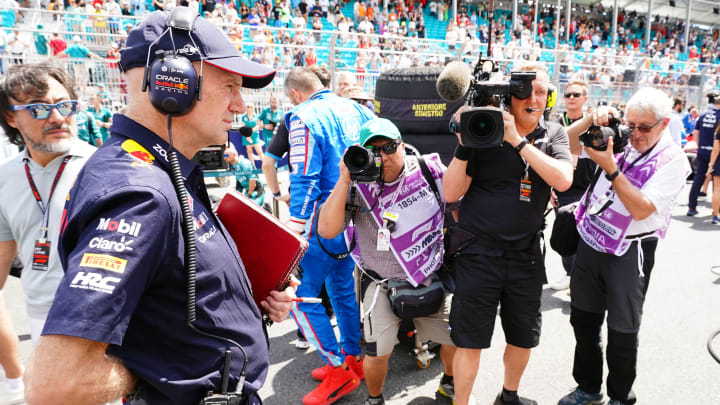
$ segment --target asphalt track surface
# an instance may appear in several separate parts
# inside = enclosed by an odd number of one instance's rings
[[[666,239],[659,244],[645,307],[640,336],[638,375],[634,387],[639,404],[720,404],[720,366],[708,353],[706,344],[710,333],[720,327],[720,278],[709,271],[712,265],[720,265],[720,226],[710,225],[710,201],[700,201],[698,217],[686,217],[687,187],[673,211],[673,219]],[[520,386],[520,395],[537,400],[539,404],[553,404],[575,386],[571,373],[574,340],[569,322],[570,298],[566,291],[556,292],[545,286],[542,299],[543,326],[540,345],[534,350]],[[293,345],[296,338],[294,322],[290,319],[269,328],[271,360],[270,371],[261,393],[265,405],[300,404],[303,396],[318,384],[309,376],[312,369],[324,365],[314,349],[298,350]],[[392,405],[450,404],[448,399],[436,397],[436,391],[443,368],[437,357],[426,370],[418,368],[409,344],[399,344],[390,359],[390,368],[384,390],[385,402]],[[483,352],[473,392],[478,404],[492,404],[502,385],[504,336],[498,320],[491,347]],[[19,279],[11,278],[5,287],[5,299],[12,314],[21,342],[21,355],[26,362],[31,351],[28,326]],[[549,249],[546,260],[548,280],[553,280],[563,275],[559,256]],[[364,385],[335,403],[340,404],[361,404],[368,394]],[[720,338],[713,346],[720,352]],[[221,192],[217,189],[210,194]]]

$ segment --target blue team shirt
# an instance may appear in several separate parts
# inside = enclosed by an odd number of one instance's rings
[[[109,343],[108,353],[121,359],[124,365],[140,378],[146,401],[151,404],[181,404],[196,405],[208,390],[219,389],[224,352],[228,344],[195,333],[186,325],[185,304],[186,288],[180,206],[169,176],[169,166],[166,160],[167,143],[146,128],[122,115],[114,115],[111,130],[112,136],[85,165],[68,197],[59,247],[60,258],[66,273],[60,284],[43,333],[74,336]],[[244,392],[253,393],[260,388],[267,374],[269,359],[267,342],[259,311],[254,302],[244,268],[234,243],[212,212],[201,168],[179,154],[180,167],[188,192],[187,199],[192,211],[197,249],[197,318],[195,325],[201,330],[239,342],[249,355]],[[233,358],[229,388],[234,391],[244,359],[239,349],[231,346]]]
[[[359,139],[359,129],[366,122],[375,117],[372,112],[354,101],[336,96],[326,88],[313,93],[309,100],[296,106],[291,113],[284,118],[289,132],[290,195],[291,196],[289,209],[291,217],[307,220],[313,216],[317,206],[325,201],[334,187],[339,177],[339,163],[347,147],[357,143]],[[307,228],[312,221],[306,221]]]
[[[711,153],[714,137],[715,130],[720,122],[720,110],[711,106],[709,110],[700,115],[697,120],[694,128],[699,131],[699,135],[696,141],[698,145],[698,155],[703,154],[709,157]]]

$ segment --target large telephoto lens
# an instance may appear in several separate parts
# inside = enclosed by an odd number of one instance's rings
[[[496,147],[502,145],[504,136],[504,124],[502,110],[495,107],[478,107],[468,109],[461,114],[461,137],[463,145],[467,147],[480,149]]]
[[[344,164],[347,167],[351,174],[356,174],[361,173],[368,169],[375,164],[372,152],[366,148],[354,145],[348,148],[343,157]]]

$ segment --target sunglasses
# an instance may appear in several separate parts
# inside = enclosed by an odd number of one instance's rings
[[[383,152],[387,155],[391,155],[395,153],[397,151],[398,147],[400,144],[400,142],[390,142],[378,147],[373,146],[369,146],[365,148],[370,149],[375,153],[378,154],[382,151]]]
[[[650,132],[653,128],[659,124],[663,119],[662,118],[652,125],[637,125],[628,124],[627,127],[628,130],[633,131],[636,129],[641,133],[646,133]]]
[[[33,119],[43,120],[48,118],[51,114],[53,109],[57,109],[60,114],[65,117],[69,117],[77,112],[77,107],[78,101],[74,100],[67,101],[63,101],[56,104],[39,104],[17,105],[10,105],[9,108],[12,111],[28,110]]]
[[[583,94],[578,92],[573,92],[575,93],[565,93],[564,96],[565,98],[569,98],[573,97],[575,98],[579,98],[583,96]]]

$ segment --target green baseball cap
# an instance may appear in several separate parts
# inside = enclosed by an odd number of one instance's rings
[[[375,118],[362,125],[359,132],[359,144],[362,146],[366,146],[371,139],[377,137],[383,137],[395,140],[402,140],[401,135],[396,125],[390,120],[383,118]]]

